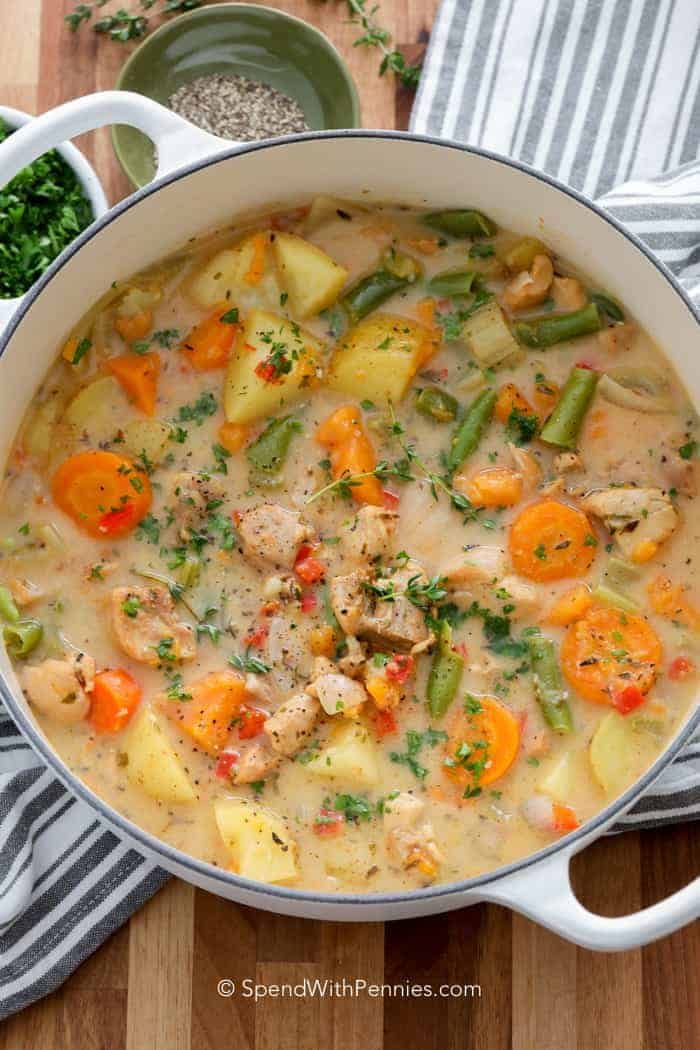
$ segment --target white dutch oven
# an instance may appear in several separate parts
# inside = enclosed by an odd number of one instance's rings
[[[584,272],[593,272],[613,295],[626,302],[672,360],[696,405],[700,407],[700,355],[698,351],[698,323],[693,307],[673,278],[642,244],[598,208],[552,179],[510,160],[452,143],[392,132],[329,132],[245,145],[224,142],[198,130],[150,100],[129,93],[111,92],[75,100],[38,118],[0,147],[0,185],[51,146],[108,122],[135,125],[155,142],[159,163],[156,181],[114,208],[70,246],[25,297],[0,341],[0,460],[4,460],[26,406],[53,359],[61,339],[82,314],[113,282],[147,266],[208,228],[230,221],[237,213],[281,205],[322,192],[344,197],[396,201],[436,209],[465,204],[484,210],[500,224],[528,234],[543,234]],[[315,893],[256,883],[194,859],[142,831],[98,798],[68,770],[41,734],[27,706],[7,657],[1,654],[1,695],[17,724],[54,773],[123,839],[177,876],[229,899],[280,913],[335,920],[382,920],[422,916],[486,900],[508,905],[584,947],[615,951],[645,944],[684,925],[700,915],[700,879],[652,907],[624,917],[610,918],[591,914],[573,897],[568,872],[571,857],[601,835],[653,782],[700,723],[698,709],[647,773],[588,824],[535,854],[483,876],[405,893],[369,895]]]

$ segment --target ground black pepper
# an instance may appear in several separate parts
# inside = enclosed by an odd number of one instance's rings
[[[224,138],[245,141],[276,137],[310,130],[303,112],[297,101],[267,84],[238,75],[214,74],[197,78],[181,86],[169,99],[169,106],[178,114],[204,130]]]

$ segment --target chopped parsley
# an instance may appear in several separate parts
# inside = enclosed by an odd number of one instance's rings
[[[362,796],[347,794],[337,794],[331,805],[330,798],[324,799],[323,806],[327,809],[332,809],[343,814],[346,821],[358,823],[361,821],[369,821],[372,816],[372,805],[368,799]]]
[[[692,459],[696,452],[697,448],[697,441],[691,440],[679,448],[678,452],[681,458],[685,460],[689,460]]]
[[[88,338],[83,338],[78,343],[74,353],[71,359],[71,364],[77,365],[92,347],[92,343]]]
[[[423,780],[427,775],[428,770],[418,761],[418,757],[424,746],[435,747],[438,742],[448,740],[448,734],[441,730],[436,730],[431,727],[423,732],[412,730],[406,731],[406,752],[390,752],[391,761],[398,764],[406,765],[417,778]]]
[[[155,516],[149,513],[138,524],[135,534],[137,539],[146,541],[152,544],[158,544],[160,538],[161,524]]]
[[[211,392],[203,392],[195,402],[180,406],[176,419],[176,423],[193,422],[197,425],[201,426],[205,419],[215,414],[218,407],[216,399]]]
[[[229,324],[239,324],[239,309],[234,307],[225,312],[220,318],[221,322]]]
[[[121,608],[125,615],[130,618],[136,618],[141,607],[141,603],[138,597],[131,595],[123,602]]]
[[[33,284],[55,258],[93,219],[92,209],[74,172],[56,150],[50,150],[24,169],[8,184],[0,189],[0,299],[19,297]],[[0,143],[13,133],[0,118]]]
[[[536,437],[539,431],[539,420],[537,416],[533,414],[526,414],[516,407],[510,412],[506,426],[508,435],[515,444],[521,446],[529,443]]]

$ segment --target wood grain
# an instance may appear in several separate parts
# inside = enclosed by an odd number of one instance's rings
[[[285,918],[239,906],[173,881],[50,997],[6,1022],[0,1031],[0,1050],[315,1050],[612,1050],[690,1050],[698,1045],[700,1026],[700,934],[692,927],[641,951],[605,956],[579,950],[500,907],[481,905],[445,916],[388,924],[339,925]],[[1,0],[0,5],[0,101],[36,112],[92,90],[112,87],[127,51],[86,31],[73,36],[62,25],[72,0]],[[606,914],[621,914],[654,902],[685,883],[700,870],[700,840],[696,825],[603,839],[577,858],[573,867],[574,886],[587,906]],[[274,0],[274,4],[323,28],[345,56],[358,83],[365,127],[406,127],[412,98],[387,78],[377,78],[377,53],[352,46],[357,31],[346,22],[340,0]],[[479,985],[482,993],[459,998],[338,996],[254,1000],[241,994],[225,999],[215,991],[221,978],[279,983],[360,978],[369,984],[416,982],[437,990],[441,984]],[[381,18],[413,60],[423,50],[438,0],[381,0]],[[79,143],[97,167],[112,202],[130,190],[113,157],[108,131],[99,131]]]

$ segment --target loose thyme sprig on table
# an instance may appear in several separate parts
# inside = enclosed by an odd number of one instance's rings
[[[142,12],[157,8],[154,14],[165,15],[173,15],[189,11],[202,6],[203,0],[138,0],[138,4],[128,9],[121,7],[111,14],[107,14],[92,24],[93,31],[108,34],[111,39],[121,43],[142,37],[148,32],[150,17]],[[65,16],[65,21],[74,32],[85,22],[90,22],[96,10],[105,6],[110,0],[89,0],[89,2],[76,4],[73,11]]]
[[[403,86],[414,90],[419,82],[421,71],[420,65],[410,64],[401,49],[390,47],[392,38],[390,32],[375,21],[374,17],[380,8],[377,3],[368,11],[367,0],[340,0],[347,5],[350,22],[359,26],[363,32],[353,43],[354,47],[377,48],[383,55],[379,68],[379,76],[383,75],[388,71],[394,74]]]

